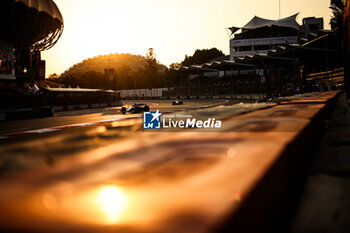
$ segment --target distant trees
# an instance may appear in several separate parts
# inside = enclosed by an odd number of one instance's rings
[[[131,67],[125,64],[119,66],[116,73],[117,87],[116,89],[127,89],[133,86],[134,85],[133,82],[131,74],[132,70]]]
[[[216,58],[223,56],[225,56],[225,55],[222,51],[217,49],[218,48],[213,48],[209,49],[205,49],[199,50],[198,48],[192,56],[189,56],[185,55],[185,59],[180,63],[184,66],[190,66],[196,64],[202,64],[208,62],[213,59]]]
[[[344,53],[344,45],[343,43],[345,35],[344,34],[345,29],[343,21],[344,9],[345,5],[343,0],[331,0],[330,9],[332,10],[332,14],[330,23],[332,31],[336,32],[335,33],[335,38],[337,42],[336,43],[339,56],[337,57],[338,59],[339,66],[343,66]]]
[[[75,75],[70,74],[58,76],[50,75],[49,80],[56,83],[62,84],[68,87],[69,86],[74,87],[78,86],[86,88],[93,88],[91,89],[102,88],[107,89],[108,87],[108,79],[101,72],[91,71],[91,70],[81,74]]]
[[[158,69],[157,65],[156,56],[153,50],[153,48],[149,48],[148,51],[148,53],[146,55],[147,64],[145,67],[145,74],[147,78],[148,83],[145,83],[147,88],[150,88],[154,86],[158,86],[160,81],[159,78]]]
[[[49,75],[48,79],[50,80],[54,80],[58,78],[59,77],[56,73],[52,73],[54,74]]]
[[[173,63],[169,65],[169,68],[172,69],[176,69],[181,67],[181,63],[176,63],[178,62],[174,63]]]
[[[196,64],[202,64],[210,61],[216,58],[222,57],[226,55],[221,51],[216,48],[212,48],[210,49],[203,49],[201,50],[197,49],[192,56],[189,56],[185,55],[185,59],[181,62],[176,62],[169,65],[170,70],[167,71],[167,74],[166,79],[170,86],[179,86],[184,85],[182,78],[181,80],[181,75],[180,75],[173,70],[179,68],[182,66],[190,66]]]
[[[164,65],[160,64],[156,61],[156,56],[152,48],[150,48],[145,56],[126,54],[114,54],[99,56],[87,59],[73,66],[68,70],[59,76],[55,74],[49,75],[49,80],[67,86],[75,87],[78,85],[83,88],[91,88],[114,89],[119,90],[126,89],[161,87],[165,85],[163,79],[167,69]],[[110,67],[110,68],[114,69],[114,79],[110,79],[108,74],[105,73],[105,69]],[[114,62],[106,65],[106,60],[113,60]]]
[[[75,87],[79,85],[82,88],[89,88],[114,89],[118,90],[127,89],[152,88],[166,87],[176,85],[182,82],[177,76],[170,71],[163,65],[157,62],[155,53],[153,48],[149,48],[145,56],[126,54],[116,54],[102,55],[92,58],[87,59],[80,63],[76,64],[59,76],[56,73],[49,76],[50,81],[67,86]],[[213,59],[224,55],[221,51],[215,48],[210,49],[196,50],[192,56],[186,56],[184,60],[180,63],[174,63],[170,65],[170,68],[177,68],[182,65],[187,66],[194,64],[199,64],[207,62]],[[108,67],[114,69],[114,79],[110,80],[109,75],[105,73],[106,65],[106,60],[111,60],[116,61],[109,64]]]
[[[342,0],[332,0],[331,3],[330,8],[332,11],[332,15],[330,25],[331,23],[331,29],[334,30],[337,28],[339,29],[339,32],[342,28],[342,20],[344,12],[344,4]]]
[[[110,84],[109,83],[109,77],[107,77],[103,74],[101,72],[93,71],[88,71],[84,73],[83,74],[78,80],[77,84],[79,84],[84,87],[91,88],[105,89],[109,89]]]

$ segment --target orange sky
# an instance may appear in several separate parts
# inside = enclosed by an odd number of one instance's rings
[[[192,55],[196,49],[200,49],[216,47],[225,53],[229,54],[229,38],[225,28],[232,26],[242,26],[246,23],[255,15],[266,18],[278,19],[279,15],[278,0],[158,0],[54,0],[62,13],[65,23],[63,35],[55,46],[51,49],[42,53],[42,58],[46,60],[47,67],[46,76],[55,73],[59,74],[74,64],[87,58],[103,54],[116,53],[128,53],[145,55],[148,48],[153,48],[159,62],[168,65],[174,62],[181,62],[184,58],[185,54]],[[281,16],[285,17],[300,12],[297,22],[301,23],[302,18],[311,16],[324,17],[325,21],[325,27],[329,29],[329,23],[331,12],[328,7],[330,0],[281,0]]]

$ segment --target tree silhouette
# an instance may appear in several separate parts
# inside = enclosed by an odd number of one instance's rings
[[[145,88],[159,87],[159,80],[158,69],[157,65],[156,56],[153,50],[153,48],[149,48],[148,51],[148,53],[146,55],[147,65],[145,68],[145,72],[146,76],[144,78],[146,82],[143,83]]]
[[[180,63],[184,66],[190,66],[196,64],[202,64],[208,62],[213,59],[216,58],[221,57],[226,55],[221,51],[216,48],[210,48],[212,49],[207,49],[199,50],[198,48],[192,56],[189,56],[185,55],[185,59]]]
[[[156,61],[156,57],[154,51],[150,48],[145,56],[126,54],[116,54],[102,55],[87,59],[79,63],[74,65],[58,77],[53,75],[49,76],[51,81],[68,86],[74,87],[78,85],[83,88],[98,88],[109,89],[111,88],[116,90],[140,88],[149,88],[162,86],[164,82],[161,78],[163,77],[167,69],[164,65],[160,64]],[[110,63],[110,68],[115,70],[115,77],[112,83],[104,74],[106,66],[106,60],[109,59],[115,61]]]

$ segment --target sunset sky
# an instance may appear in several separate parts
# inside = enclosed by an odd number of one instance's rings
[[[185,54],[192,55],[196,49],[200,49],[216,47],[228,55],[229,51],[229,37],[225,28],[232,26],[244,26],[254,15],[271,19],[279,19],[279,0],[145,0],[54,0],[63,15],[65,26],[63,34],[57,44],[51,49],[42,53],[42,58],[46,60],[47,67],[46,76],[55,73],[60,74],[73,65],[87,58],[110,53],[127,53],[145,55],[148,48],[153,48],[157,59],[160,63],[168,65],[174,62],[181,62],[184,58]],[[311,16],[324,17],[325,23],[325,28],[329,28],[329,22],[331,14],[329,7],[330,0],[281,0],[281,17],[286,17],[300,11],[298,21],[301,25],[302,18]]]

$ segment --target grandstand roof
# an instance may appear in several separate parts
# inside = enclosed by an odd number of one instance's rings
[[[298,30],[300,30],[300,26],[299,25],[296,21],[296,19],[299,13],[290,16],[282,19],[276,20],[265,19],[260,17],[256,16],[252,19],[244,26],[240,28],[238,27],[234,27],[228,28],[231,30],[232,34],[241,29],[251,30],[264,27],[271,26],[278,26],[282,27],[291,28]]]
[[[23,3],[28,6],[28,7],[36,10],[39,12],[44,12],[51,16],[53,19],[57,19],[58,20],[63,24],[63,18],[56,4],[51,0],[12,0],[15,2],[19,2]]]

